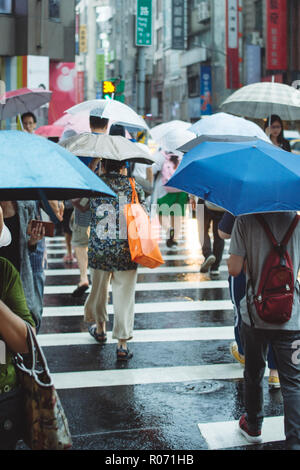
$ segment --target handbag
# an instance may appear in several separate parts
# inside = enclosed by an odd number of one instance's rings
[[[67,419],[52,380],[45,357],[39,345],[36,337],[30,325],[26,323],[28,334],[28,343],[29,347],[28,360],[23,358],[19,353],[15,357],[15,362],[19,383],[21,387],[23,397],[24,417],[24,429],[22,439],[29,448],[33,450],[58,450],[69,449],[72,445],[72,441]]]
[[[129,178],[132,189],[132,200],[130,204],[126,204],[124,208],[125,217],[127,225],[128,242],[132,261],[149,268],[155,268],[164,263],[158,244],[153,235],[153,231],[150,219],[148,215],[139,202],[137,193],[135,187],[135,182],[133,178]]]
[[[0,393],[0,450],[8,450],[14,448],[18,440],[22,438],[23,432],[23,425],[24,421],[23,410],[22,391],[19,386],[7,392]]]

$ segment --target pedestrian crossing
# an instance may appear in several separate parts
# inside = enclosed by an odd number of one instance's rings
[[[229,345],[234,339],[232,304],[229,296],[226,261],[228,250],[227,242],[220,271],[222,279],[212,282],[207,275],[199,273],[199,266],[203,259],[199,243],[189,244],[188,226],[184,231],[176,252],[168,250],[162,238],[160,247],[166,264],[153,270],[139,267],[136,293],[134,338],[129,345],[135,356],[126,364],[118,364],[115,356],[116,342],[111,335],[111,326],[113,315],[111,296],[109,296],[108,313],[111,322],[108,328],[108,341],[104,346],[97,344],[87,331],[84,321],[84,304],[88,291],[79,300],[70,296],[79,281],[79,271],[77,263],[65,265],[62,259],[66,251],[63,236],[47,240],[48,267],[46,273],[43,320],[38,338],[47,358],[49,367],[67,415],[74,443],[74,449],[104,449],[108,450],[201,449],[249,448],[249,443],[236,432],[236,421],[243,411],[242,400],[243,368],[230,356]],[[284,440],[281,397],[268,393],[266,380],[266,430],[263,443],[269,443]]]

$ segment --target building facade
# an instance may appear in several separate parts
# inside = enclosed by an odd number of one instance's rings
[[[74,63],[75,57],[75,0],[1,0],[0,5],[0,78],[7,91],[25,87],[35,88],[39,87],[50,88],[50,81],[51,68],[55,68],[56,64],[65,63]],[[47,106],[38,117],[41,123],[45,123],[47,116]],[[10,122],[5,124],[10,127]]]

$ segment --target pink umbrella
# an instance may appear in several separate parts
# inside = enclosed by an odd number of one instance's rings
[[[51,99],[52,92],[47,90],[41,89],[35,89],[23,88],[18,90],[10,91],[6,92],[0,96],[0,120],[8,119],[10,118],[26,112],[33,111],[43,105],[49,102]]]
[[[39,127],[35,132],[35,134],[46,137],[61,137],[62,134],[64,130],[64,128],[65,127],[56,125],[52,124],[54,125],[47,125]]]
[[[78,134],[86,132],[90,132],[89,117],[89,112],[81,112],[74,115],[73,115],[66,113],[60,118],[53,123],[55,125],[62,126],[67,130],[72,130]]]

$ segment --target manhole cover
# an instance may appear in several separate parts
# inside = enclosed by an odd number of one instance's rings
[[[201,394],[212,393],[217,391],[223,388],[223,384],[217,381],[198,381],[200,382],[195,382],[185,383],[176,387],[176,391],[177,393],[186,394]]]

